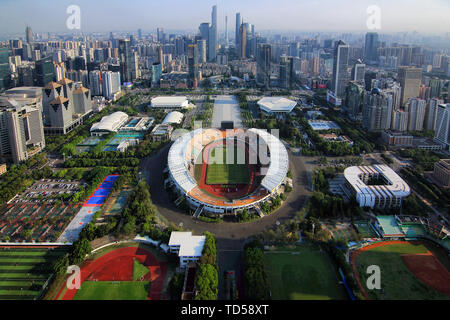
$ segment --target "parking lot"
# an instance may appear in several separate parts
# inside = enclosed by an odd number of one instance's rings
[[[15,198],[11,203],[41,203],[43,199],[48,203],[53,203],[60,199],[65,195],[66,197],[75,193],[79,191],[80,187],[85,185],[81,183],[74,181],[67,181],[62,179],[56,180],[44,179],[36,182],[22,194]]]

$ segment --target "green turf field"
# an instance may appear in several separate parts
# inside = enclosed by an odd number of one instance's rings
[[[0,249],[0,300],[20,300],[25,299],[30,300],[39,297],[42,291],[43,286],[50,277],[52,273],[51,266],[54,261],[66,253],[66,249],[57,249],[51,250],[39,248],[40,249],[18,248],[13,248],[9,249]]]
[[[441,293],[427,286],[418,280],[411,272],[404,263],[401,256],[403,254],[416,254],[427,253],[427,248],[423,245],[406,242],[403,244],[392,244],[374,248],[360,253],[356,259],[357,269],[361,279],[362,284],[365,285],[368,276],[366,270],[369,265],[379,265],[381,272],[381,290],[368,290],[365,287],[367,293],[371,299],[390,300],[450,299],[450,296]]]
[[[330,259],[325,252],[321,252],[318,247],[306,245],[302,245],[292,249],[281,247],[274,251],[265,251],[265,265],[269,280],[273,300],[316,300],[347,299],[343,286],[338,283],[337,275]]]
[[[75,295],[74,300],[146,300],[148,296],[150,288],[150,282],[142,282],[122,281],[118,283],[117,282],[103,281],[84,281]]]
[[[149,271],[148,267],[145,266],[136,259],[134,259],[133,264],[133,281],[137,281],[141,279],[140,278],[146,275]]]
[[[206,180],[206,184],[220,184],[224,185],[231,184],[249,184],[249,178],[248,165],[244,164],[237,164],[237,153],[238,148],[235,146],[234,153],[234,164],[227,164],[226,157],[226,147],[219,147],[211,150],[210,157],[210,161],[215,157],[216,153],[220,158],[220,154],[222,154],[222,163],[210,163],[208,166],[208,170]]]

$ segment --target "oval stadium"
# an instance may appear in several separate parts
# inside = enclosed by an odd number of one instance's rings
[[[184,196],[189,207],[199,214],[203,211],[220,214],[232,214],[243,209],[253,209],[260,213],[259,205],[277,195],[278,188],[286,183],[286,177],[289,167],[289,160],[286,148],[278,138],[264,130],[256,129],[231,129],[225,130],[200,128],[183,135],[174,142],[169,151],[168,158],[169,182],[174,188],[180,197]]]

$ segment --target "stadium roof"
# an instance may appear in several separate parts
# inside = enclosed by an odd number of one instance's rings
[[[184,116],[183,113],[177,111],[173,111],[169,113],[168,113],[164,119],[162,123],[165,124],[171,124],[175,123],[176,124],[180,124],[182,121]]]
[[[100,122],[93,124],[90,130],[91,132],[96,131],[111,131],[109,132],[117,131],[120,126],[128,120],[128,116],[125,112],[118,111],[102,118]]]
[[[160,97],[156,97],[151,100],[151,106],[155,108],[186,108],[188,105],[188,101],[186,96],[158,96]]]
[[[288,99],[283,97],[265,97],[263,98],[257,102],[260,107],[263,111],[270,112],[291,112],[297,104],[297,102]]]
[[[286,176],[289,169],[289,159],[287,151],[284,145],[278,138],[264,130],[258,129],[249,129],[249,131],[253,132],[261,137],[267,145],[270,152],[270,164],[266,174],[261,183],[261,185],[271,192],[281,184],[284,180]]]
[[[173,179],[178,186],[187,193],[197,186],[196,182],[192,178],[186,166],[186,158],[185,156],[188,144],[196,135],[201,133],[203,129],[197,129],[195,130],[183,135],[174,142],[170,149],[168,156],[168,166],[173,178]]]
[[[172,231],[169,241],[169,246],[180,246],[178,256],[184,256],[199,257],[201,256],[206,237],[204,236],[193,236],[191,232],[182,232]]]
[[[371,166],[354,166],[344,169],[344,177],[352,186],[356,190],[363,195],[370,196],[381,193],[391,194],[397,197],[407,197],[410,193],[410,188],[407,183],[388,166],[386,165],[375,165]],[[360,176],[364,174],[381,174],[389,183],[385,185],[368,185],[361,180]]]

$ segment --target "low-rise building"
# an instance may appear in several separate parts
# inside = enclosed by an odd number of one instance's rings
[[[0,164],[0,176],[6,173],[7,172],[7,168],[6,164]]]
[[[411,147],[413,144],[413,136],[411,135],[406,134],[402,132],[388,131],[383,131],[381,135],[382,139],[385,144],[389,146],[402,147]]]
[[[276,114],[285,114],[290,113],[294,109],[297,104],[298,103],[294,101],[283,97],[265,97],[260,100],[257,103],[260,109],[264,112],[271,115]]]
[[[441,187],[450,188],[450,159],[443,159],[434,164],[434,170],[432,176],[433,180],[437,182]]]
[[[188,108],[189,104],[188,99],[184,96],[159,96],[161,97],[156,97],[151,100],[151,105],[149,106],[153,108],[164,109],[170,109],[168,110],[177,109],[184,109]]]
[[[102,118],[100,122],[93,124],[90,130],[91,136],[99,136],[106,135],[113,132],[117,132],[122,125],[128,121],[128,115],[123,112],[119,111]]]
[[[173,127],[171,125],[167,124],[159,124],[154,127],[154,128],[151,133],[151,138],[152,142],[156,142],[169,140],[171,137],[173,131]]]
[[[181,232],[175,231],[171,233],[168,245],[170,252],[178,255],[180,263],[180,267],[185,267],[188,263],[197,261],[201,258],[203,248],[206,238],[205,236],[193,236],[191,232]]]

